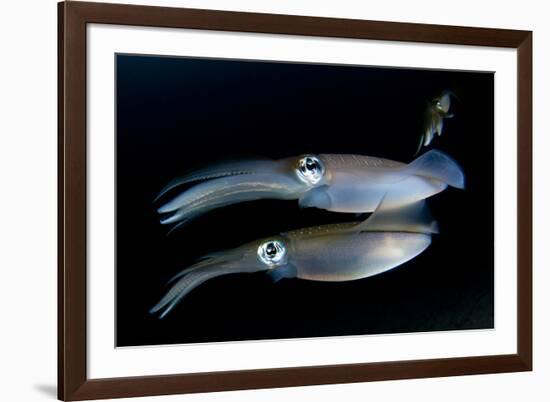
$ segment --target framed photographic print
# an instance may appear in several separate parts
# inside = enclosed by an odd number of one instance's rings
[[[59,399],[75,400],[520,371],[531,370],[531,227],[532,33],[524,31],[76,2],[59,2]]]

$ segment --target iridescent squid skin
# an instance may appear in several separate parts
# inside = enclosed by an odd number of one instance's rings
[[[313,207],[335,212],[362,213],[373,212],[384,200],[383,207],[390,208],[404,206],[427,198],[449,187],[464,188],[464,175],[459,165],[447,155],[437,150],[431,150],[408,164],[381,158],[360,155],[334,154],[305,155],[276,160],[247,160],[219,165],[195,172],[174,181],[165,187],[156,199],[165,198],[168,193],[185,184],[191,186],[162,205],[158,209],[163,224],[180,224],[211,210],[237,203],[262,199],[298,200],[301,207]]]
[[[161,300],[150,310],[151,314],[158,314],[161,319],[168,313],[190,292],[205,281],[218,276],[236,273],[251,273],[265,271],[276,281],[282,278],[296,278],[308,280],[336,282],[356,280],[379,274],[399,266],[423,252],[431,243],[431,235],[438,232],[437,225],[425,207],[424,200],[401,208],[387,210],[378,210],[363,222],[335,224],[306,228],[251,242],[237,248],[208,255],[195,264],[176,275],[170,282],[174,285]]]

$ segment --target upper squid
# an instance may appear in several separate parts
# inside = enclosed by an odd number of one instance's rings
[[[158,208],[163,224],[182,223],[210,210],[245,201],[268,199],[298,200],[302,207],[314,207],[336,212],[364,213],[373,211],[383,202],[384,208],[393,208],[413,203],[443,191],[448,185],[458,188],[464,188],[464,174],[456,162],[440,151],[431,150],[408,164],[381,158],[360,155],[332,154],[306,155],[275,160],[249,160],[223,164],[197,171],[172,182],[162,190],[157,199],[179,186],[184,184],[195,183]]]

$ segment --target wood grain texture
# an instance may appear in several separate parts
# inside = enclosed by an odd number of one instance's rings
[[[309,17],[94,3],[71,2],[58,4],[58,153],[58,397],[62,400],[75,400],[279,387],[326,384],[521,371],[532,370],[532,32],[524,31]],[[518,345],[517,354],[509,355],[289,368],[88,380],[86,373],[86,88],[86,27],[87,23],[96,23],[298,35],[517,48],[518,61]]]
[[[518,135],[517,139],[518,177],[517,211],[518,242],[517,246],[518,272],[517,294],[518,300],[518,354],[531,371],[532,367],[532,33],[528,32],[517,50],[518,62],[518,82],[517,97]]]

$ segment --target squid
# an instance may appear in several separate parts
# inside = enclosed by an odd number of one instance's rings
[[[191,173],[168,184],[160,193],[155,201],[184,184],[187,188],[158,208],[162,224],[174,224],[178,226],[202,214],[214,209],[242,202],[263,199],[298,200],[300,206],[318,208],[329,211],[349,213],[372,213],[384,199],[383,208],[394,208],[414,203],[438,193],[450,186],[463,190],[465,183],[464,175],[459,165],[447,155],[437,150],[430,150],[408,164],[386,159],[360,155],[336,154],[305,155],[277,160],[248,160],[218,165]]]
[[[438,227],[425,205],[425,200],[410,205],[389,210],[379,209],[362,222],[332,224],[301,229],[248,243],[234,249],[207,255],[193,265],[183,270],[171,279],[169,283],[173,285],[162,299],[150,310],[150,314],[158,314],[160,319],[164,317],[187,295],[198,286],[210,279],[228,274],[243,273],[267,272],[275,282],[283,278],[297,278],[306,280],[335,282],[350,281],[370,277],[387,271],[399,266],[412,259],[427,249],[431,242],[431,235],[438,232]]]
[[[416,153],[417,155],[422,148],[430,145],[436,134],[441,137],[444,125],[444,119],[453,118],[454,114],[450,112],[451,106],[451,98],[454,94],[449,91],[444,91],[440,96],[436,97],[429,102],[426,109],[424,117],[424,127]]]

